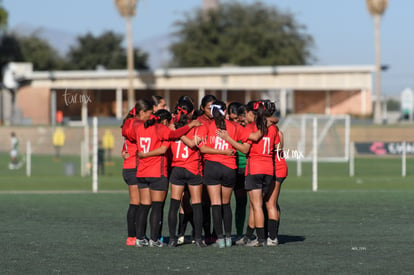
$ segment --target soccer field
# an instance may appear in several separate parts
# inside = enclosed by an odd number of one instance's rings
[[[294,163],[288,163],[290,175],[284,184],[280,198],[282,213],[280,229],[280,245],[276,247],[259,248],[237,247],[222,249],[211,247],[200,249],[188,244],[175,248],[138,248],[125,246],[126,232],[126,212],[128,205],[128,195],[121,177],[120,160],[114,160],[115,164],[107,167],[107,175],[100,177],[98,194],[91,193],[91,177],[64,176],[64,162],[77,162],[75,157],[67,157],[56,163],[52,157],[34,157],[32,177],[26,177],[23,170],[7,170],[7,156],[0,158],[0,207],[2,222],[1,231],[0,274],[167,274],[171,273],[206,274],[276,274],[412,274],[414,267],[412,259],[414,252],[414,224],[413,219],[414,199],[414,174],[409,168],[414,166],[411,158],[407,164],[409,176],[401,178],[400,163],[397,159],[356,159],[356,177],[347,176],[347,164],[321,164],[319,172],[319,192],[311,192],[311,164],[303,165],[303,177],[296,177]],[[163,235],[167,236],[168,228],[164,222]],[[168,199],[164,211],[168,211],[169,203]]]

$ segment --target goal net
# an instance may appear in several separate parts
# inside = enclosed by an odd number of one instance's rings
[[[318,161],[325,162],[347,162],[349,158],[350,130],[350,115],[321,115],[305,114],[303,115],[289,115],[283,122],[280,128],[284,135],[284,151],[286,160],[312,161],[314,148],[317,148],[317,153]],[[316,140],[314,143],[314,135],[316,132]],[[316,118],[317,124],[313,123]]]

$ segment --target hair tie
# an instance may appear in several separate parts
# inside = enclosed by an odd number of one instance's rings
[[[183,114],[188,114],[188,112],[180,107],[178,105],[177,109],[179,110],[179,112],[185,113]]]
[[[156,121],[160,119],[160,117],[158,116],[156,116],[152,114],[150,115],[150,119],[152,119]]]
[[[210,106],[211,110],[211,114],[212,118],[214,116],[213,113],[213,109],[216,108],[219,110],[220,114],[224,116],[225,115],[224,111],[223,111],[221,106],[216,104],[211,104]]]
[[[181,113],[183,113],[187,115],[188,113],[187,111],[178,106],[177,105],[178,115],[176,121],[176,122],[180,121],[181,115]]]
[[[254,108],[252,109],[257,110],[258,110],[258,109],[261,103],[263,106],[265,111],[266,109],[263,103],[261,102],[263,101],[258,101],[254,103]]]
[[[134,106],[129,113],[131,115],[134,117],[136,116],[136,111]]]

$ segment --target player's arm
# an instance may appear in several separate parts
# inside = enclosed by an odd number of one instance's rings
[[[203,146],[199,147],[200,152],[204,154],[215,154],[226,155],[230,156],[234,154],[234,150],[231,148],[229,148],[225,150],[219,150],[209,147],[205,145],[201,145]]]
[[[275,117],[267,117],[267,126],[270,127],[272,125],[274,125],[278,123],[279,122],[279,118]]]
[[[251,145],[248,143],[239,143],[232,138],[230,136],[226,130],[217,130],[216,132],[217,136],[218,136],[229,143],[231,145],[237,150],[243,153],[243,154],[247,154],[249,152],[250,148]]]
[[[121,153],[121,155],[124,160],[130,157],[130,156],[127,150],[126,143],[127,142],[124,142]]]
[[[180,139],[185,145],[192,149],[196,147],[200,141],[200,139],[198,138],[196,138],[196,136],[192,139],[191,139],[186,136],[182,136]]]
[[[158,148],[153,150],[146,153],[142,152],[142,151],[138,153],[138,157],[141,158],[145,158],[150,157],[157,156],[165,154],[168,149],[169,148],[164,145],[162,145]]]
[[[164,130],[164,134],[165,133],[162,137],[162,140],[174,140],[178,139],[182,136],[186,134],[191,128],[196,127],[202,125],[199,121],[195,120],[193,120],[188,124],[180,128],[173,131],[169,128],[166,126],[165,125],[164,127],[169,130]],[[161,127],[164,125],[159,124],[156,125],[161,125],[161,126],[158,127]]]

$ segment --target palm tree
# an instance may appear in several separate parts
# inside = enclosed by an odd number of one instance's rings
[[[115,3],[118,9],[118,10],[122,17],[126,18],[126,24],[127,46],[127,58],[128,78],[129,82],[128,91],[128,108],[131,109],[135,104],[135,94],[133,85],[134,73],[134,57],[133,53],[132,30],[132,26],[131,19],[136,13],[136,6],[137,0],[115,0]]]
[[[375,29],[375,38],[376,60],[376,77],[375,81],[376,91],[376,97],[374,119],[375,124],[381,124],[381,64],[380,41],[380,19],[388,5],[388,0],[366,0],[367,6],[370,13],[374,17]]]

